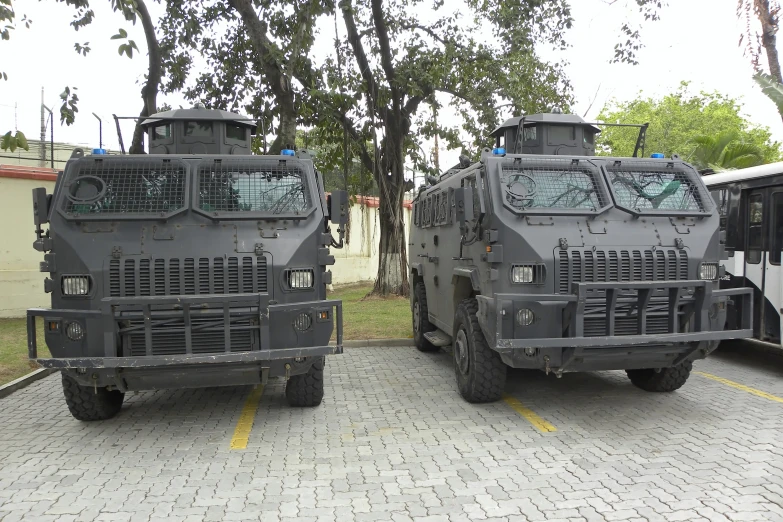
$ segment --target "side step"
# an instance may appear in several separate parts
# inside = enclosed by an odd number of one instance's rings
[[[447,346],[452,344],[452,340],[451,336],[440,330],[436,330],[436,331],[424,333],[424,336],[432,345],[440,347]]]

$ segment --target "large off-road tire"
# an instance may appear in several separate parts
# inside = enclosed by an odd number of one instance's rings
[[[455,334],[453,342],[453,348],[456,378],[459,392],[466,401],[473,403],[483,403],[496,401],[500,399],[505,387],[507,367],[502,361],[499,354],[489,347],[481,330],[477,317],[478,305],[474,298],[462,300],[455,314]]]
[[[428,309],[427,304],[426,289],[423,282],[418,282],[415,286],[414,290],[412,308],[414,343],[418,350],[424,352],[431,352],[438,351],[439,347],[432,344],[423,335],[436,329],[428,320]]]
[[[688,361],[677,366],[668,368],[664,368],[657,371],[654,369],[646,369],[626,370],[628,377],[635,386],[643,390],[650,392],[671,392],[676,390],[683,386],[687,380],[692,370],[692,362]]]
[[[317,357],[305,374],[291,376],[287,381],[285,393],[289,405],[295,407],[313,407],[321,404],[324,394],[324,367],[325,361],[324,357]]]
[[[114,417],[121,409],[125,394],[116,390],[111,390],[80,385],[71,377],[63,372],[62,382],[64,397],[69,410],[73,417],[81,421],[91,421],[106,420]]]

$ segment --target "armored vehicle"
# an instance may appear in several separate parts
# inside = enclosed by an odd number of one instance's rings
[[[718,290],[719,266],[722,248],[718,213],[696,169],[674,157],[595,157],[595,138],[601,129],[577,116],[554,112],[510,119],[493,132],[496,148],[483,150],[479,163],[471,164],[467,158],[421,190],[414,201],[410,238],[411,302],[415,345],[424,352],[452,344],[457,384],[462,397],[473,403],[500,399],[508,367],[538,369],[560,376],[567,371],[625,370],[633,384],[647,391],[674,391],[685,383],[694,361],[712,352],[720,340],[751,335],[749,292],[745,289]],[[745,314],[734,331],[724,331],[727,304],[732,300],[743,300]],[[641,126],[637,148],[644,143],[645,126]]]
[[[120,410],[126,391],[168,388],[185,388],[264,383],[270,377],[285,376],[287,401],[294,406],[318,406],[323,396],[324,355],[342,352],[342,302],[326,299],[326,285],[332,281],[327,266],[334,263],[328,247],[343,244],[333,238],[329,222],[342,226],[347,218],[347,196],[343,191],[325,195],[322,180],[306,151],[283,150],[281,155],[250,155],[251,136],[255,125],[238,114],[198,107],[154,114],[142,122],[150,144],[151,155],[108,155],[100,148],[87,155],[77,149],[59,175],[52,196],[41,188],[33,190],[36,233],[35,249],[44,253],[45,291],[51,294],[51,309],[29,309],[27,317],[29,357],[43,367],[61,369],[65,399],[73,416],[81,420],[109,419]],[[50,358],[39,357],[36,322],[41,322]],[[336,344],[329,343],[336,324]]]

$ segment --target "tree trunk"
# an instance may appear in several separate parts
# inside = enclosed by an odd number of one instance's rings
[[[276,138],[269,150],[268,154],[279,154],[282,149],[290,149],[295,148],[296,144],[297,113],[294,103],[294,96],[292,90],[288,89],[285,93],[278,94],[276,98],[278,104],[280,115],[280,124]]]
[[[776,48],[776,35],[778,27],[777,13],[771,13],[769,0],[754,0],[755,6],[762,27],[761,40],[767,56],[770,73],[778,83],[783,83],[783,77],[779,60],[778,52]]]
[[[399,132],[401,124],[391,115],[386,125],[386,135],[382,142],[381,168],[376,177],[379,188],[379,212],[380,230],[379,263],[377,276],[373,292],[380,295],[388,295],[393,294],[405,296],[409,295],[408,269],[403,200],[404,192],[404,162],[403,145],[404,133]]]
[[[141,20],[145,35],[148,51],[148,69],[147,80],[142,90],[142,95],[144,106],[140,114],[140,118],[136,124],[131,145],[129,149],[129,154],[144,154],[143,138],[144,134],[141,125],[143,119],[157,111],[157,105],[156,101],[158,90],[162,75],[162,63],[160,47],[155,32],[155,27],[144,0],[136,0],[136,9]]]

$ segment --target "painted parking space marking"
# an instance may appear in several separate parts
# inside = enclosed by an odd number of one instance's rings
[[[506,395],[502,398],[508,405],[528,421],[537,429],[542,432],[553,432],[558,431],[556,427],[539,416],[534,412],[523,405],[519,400],[512,396]]]
[[[736,382],[711,374],[703,372],[693,372],[696,374],[726,385],[769,400],[781,403],[783,403],[783,398],[773,395],[751,387],[746,386]]]
[[[230,450],[246,449],[260,400],[264,390],[264,385],[257,385],[248,396],[245,402],[232,438],[230,444]]]

